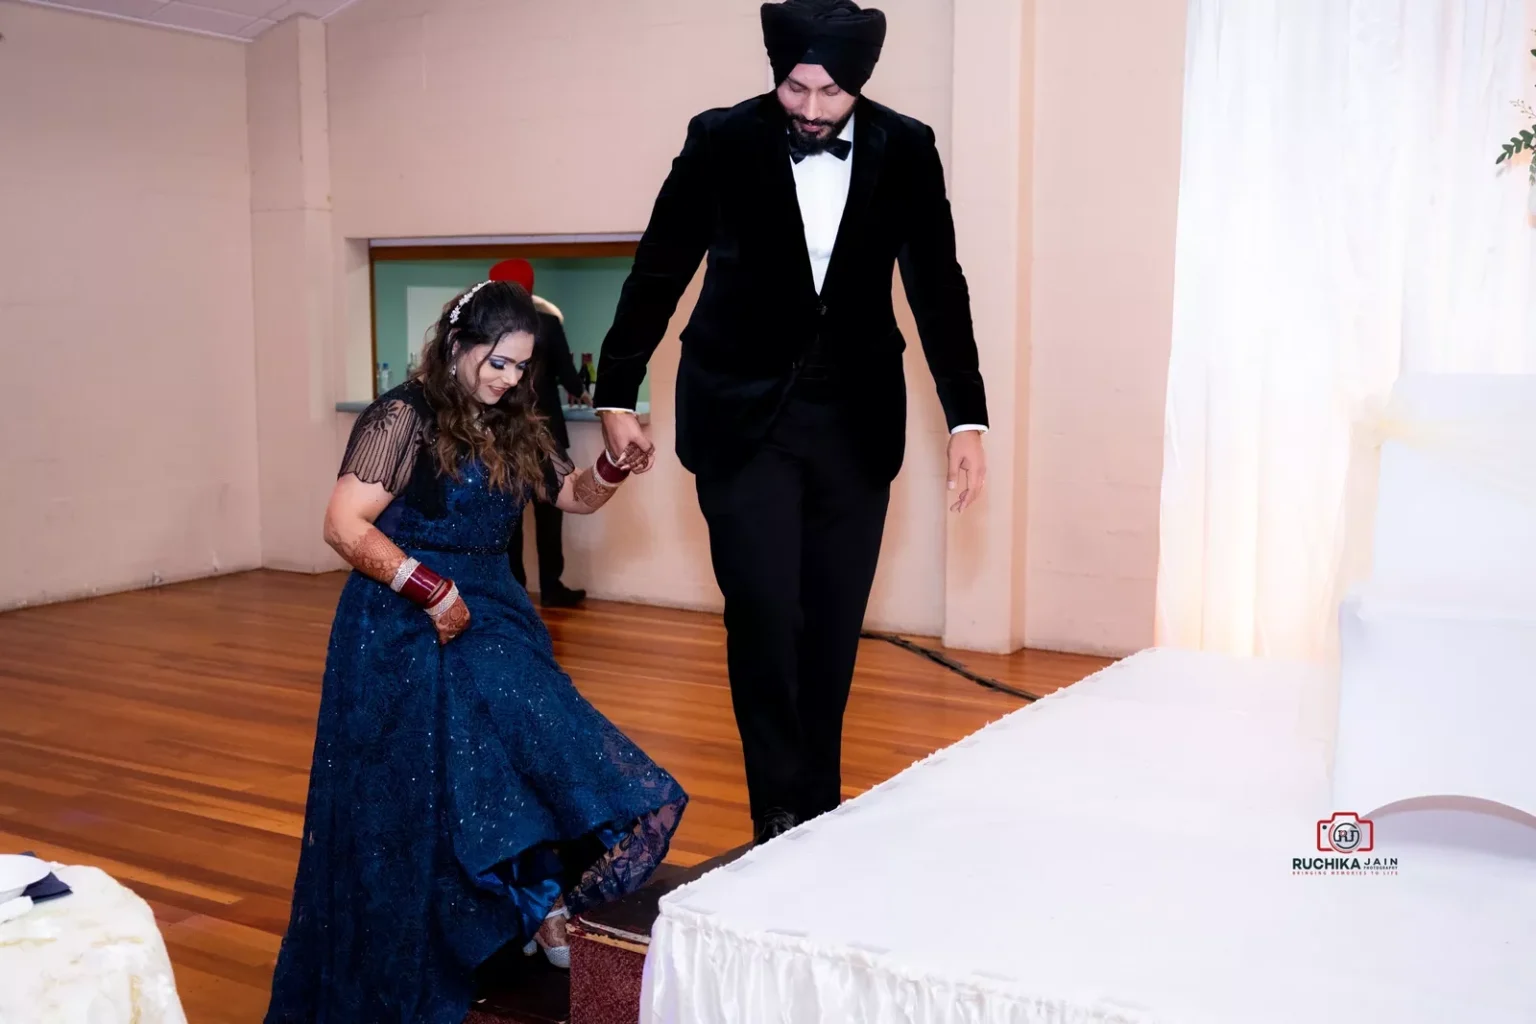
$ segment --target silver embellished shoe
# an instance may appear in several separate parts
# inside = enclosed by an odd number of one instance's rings
[[[562,970],[570,970],[570,945],[550,946],[545,944],[536,932],[535,937],[523,948],[524,955],[533,957],[541,948],[550,965]],[[546,922],[553,920],[569,920],[569,911],[562,905],[552,910],[546,917]]]

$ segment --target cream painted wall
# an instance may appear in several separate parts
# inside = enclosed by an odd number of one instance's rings
[[[665,4],[604,0],[565,4],[520,0],[365,0],[326,22],[333,209],[337,241],[380,237],[640,231],[692,114],[762,92],[771,85],[759,29],[757,0],[674,0]],[[568,579],[597,596],[712,609],[720,606],[692,480],[671,455],[671,407],[679,331],[694,300],[690,291],[650,369],[656,437],[668,456],[654,472],[634,482],[597,517],[567,519]],[[874,625],[933,634],[944,626],[944,423],[907,314],[902,322],[914,349],[907,362],[912,395],[907,466],[896,486],[870,618]],[[932,125],[948,153],[953,11],[948,0],[886,0],[891,32],[868,94]],[[350,318],[343,335],[365,344],[357,282],[349,276],[337,306]],[[596,445],[578,425],[577,450]]]
[[[0,6],[0,345],[8,384],[0,413],[0,609],[252,567],[260,562],[251,283],[251,243],[244,49],[238,44],[13,3]]]
[[[1024,642],[1030,647],[1121,655],[1152,644],[1165,393],[1171,334],[1174,246],[1181,143],[1185,0],[1036,0],[1033,235],[1028,500],[1016,513],[1027,525]]]

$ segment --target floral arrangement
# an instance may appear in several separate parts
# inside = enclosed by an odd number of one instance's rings
[[[1525,100],[1516,100],[1511,104],[1532,124],[1511,138],[1503,147],[1501,155],[1495,161],[1496,165],[1501,164],[1522,152],[1536,152],[1536,111]],[[1536,160],[1532,160],[1529,173],[1531,185],[1536,186]],[[1536,58],[1536,50],[1531,50],[1531,55]]]

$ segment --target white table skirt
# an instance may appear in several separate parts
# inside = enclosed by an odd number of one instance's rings
[[[1126,660],[949,748],[837,811],[666,897],[653,933],[641,1010],[644,1024],[1152,1024],[1361,1024],[1529,1023],[1536,1020],[1536,828],[1506,821],[1482,822],[1512,854],[1443,846],[1439,834],[1421,843],[1392,820],[1376,821],[1376,855],[1400,858],[1396,874],[1322,876],[1293,873],[1293,858],[1316,856],[1317,821],[1330,817],[1328,762],[1333,680],[1310,667],[1152,650]]]
[[[149,905],[97,868],[53,865],[54,873],[74,890],[71,895],[38,904],[21,917],[0,925],[0,1024],[186,1024],[166,950]]]

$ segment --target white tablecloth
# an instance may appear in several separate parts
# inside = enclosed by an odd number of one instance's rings
[[[1317,822],[1330,817],[1328,759],[1335,689],[1332,678],[1308,667],[1150,650],[1006,718],[839,810],[666,897],[649,949],[642,1019],[649,1024],[780,1022],[787,1024],[1105,1024],[1297,1024],[1536,1022],[1536,831],[1527,823],[1454,810],[1429,820],[1411,813],[1375,820],[1375,857],[1398,857],[1397,873],[1297,874],[1292,858],[1318,857]]]
[[[166,950],[149,905],[102,871],[88,867],[54,865],[54,873],[74,890],[71,895],[36,905],[25,915],[0,926],[0,1024],[186,1024]]]

